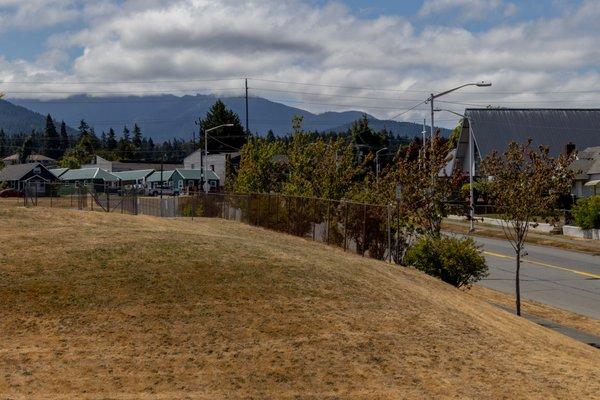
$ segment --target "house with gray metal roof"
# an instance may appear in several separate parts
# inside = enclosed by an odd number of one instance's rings
[[[495,150],[503,152],[511,141],[524,143],[530,138],[534,146],[543,145],[549,147],[551,154],[555,156],[565,152],[567,145],[571,143],[580,149],[600,145],[600,109],[519,109],[497,108],[466,108],[465,114],[452,168],[454,170],[458,168],[467,173],[469,169],[469,132],[474,136],[474,156],[476,163],[476,172],[480,160]]]
[[[56,160],[46,156],[38,154],[31,154],[26,158],[26,163],[39,163],[47,167],[54,166],[57,162]],[[14,154],[9,156],[2,159],[5,165],[11,165],[20,164],[20,158],[19,154]]]
[[[550,154],[554,156],[567,153],[576,149],[592,149],[600,143],[600,109],[545,109],[467,108],[464,113],[465,117],[461,122],[461,130],[457,145],[445,169],[447,173],[458,171],[469,174],[469,135],[473,134],[473,154],[475,175],[478,175],[480,162],[483,158],[494,151],[504,152],[511,141],[524,143],[531,138],[533,146],[543,145],[549,148]],[[574,164],[573,168],[587,171],[580,175],[573,189],[573,195],[584,196],[592,193],[594,189],[586,185],[591,178],[597,176],[588,151],[587,155],[580,154]]]
[[[48,170],[59,179],[63,174],[69,170],[69,168],[55,168],[53,169]]]
[[[43,196],[51,193],[51,184],[57,182],[58,178],[53,174],[41,163],[27,163],[25,164],[16,164],[7,166],[0,171],[0,183],[5,184],[10,188],[21,191],[26,188],[30,188],[36,192],[38,196]]]
[[[111,173],[118,178],[119,178],[121,186],[127,186],[132,187],[141,188],[145,187],[146,183],[146,179],[154,173],[154,169],[146,169],[144,170],[138,170],[117,172]]]
[[[185,193],[202,191],[201,185],[202,175],[202,169],[176,169],[173,178],[175,187],[178,188],[180,193]],[[206,172],[204,179],[209,191],[218,191],[220,186],[219,183],[220,179],[215,172],[209,169]]]
[[[119,178],[112,174],[100,168],[83,168],[79,169],[71,169],[65,172],[60,178],[62,181],[86,185],[107,185],[112,186],[119,182]]]
[[[180,194],[199,191],[202,178],[202,170],[198,169],[175,169],[177,170],[165,171],[162,172],[162,188],[172,190],[175,194]],[[161,186],[161,171],[156,171],[146,179],[149,193],[155,193],[157,189]],[[210,191],[217,191],[219,188],[219,178],[214,171],[208,170],[205,179]]]
[[[575,180],[572,192],[572,194],[578,197],[585,197],[593,195],[600,194],[600,146],[587,148],[577,153],[577,157],[571,166],[571,168],[575,173]]]

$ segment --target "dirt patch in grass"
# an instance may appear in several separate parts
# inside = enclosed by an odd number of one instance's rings
[[[600,390],[600,351],[514,316],[418,272],[342,252],[322,244],[222,220],[174,220],[55,209],[4,207],[0,209],[0,393],[7,398],[99,399],[332,398],[386,399],[391,398],[595,398]]]

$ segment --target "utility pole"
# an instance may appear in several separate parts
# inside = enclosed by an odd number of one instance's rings
[[[434,147],[434,99],[435,97],[433,93],[432,93],[430,97],[431,115],[431,125],[430,129],[431,129],[430,133],[431,139],[431,149],[433,153]]]
[[[160,199],[162,200],[163,194],[163,186],[164,182],[163,180],[164,164],[163,166],[164,162],[165,155],[163,154],[161,158],[160,180]],[[162,201],[161,202],[161,212],[162,210]]]
[[[248,80],[246,77],[245,82],[245,109],[246,129],[246,133],[250,135],[249,122],[249,107],[248,88]]]

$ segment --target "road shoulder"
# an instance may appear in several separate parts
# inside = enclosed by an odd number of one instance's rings
[[[571,251],[576,251],[596,255],[600,255],[600,242],[592,240],[582,239],[567,238],[561,235],[556,235],[544,234],[533,232],[529,232],[526,242],[530,244],[559,248]],[[477,224],[476,229],[473,235],[477,236],[494,238],[506,240],[506,237],[501,227],[481,224]],[[463,234],[469,234],[469,226],[468,222],[445,219],[442,224],[442,230],[449,232]]]
[[[522,303],[522,313],[541,319],[594,336],[600,337],[600,320],[578,314],[530,300],[524,300]],[[487,288],[476,285],[466,292],[479,299],[507,310],[514,310],[514,296]]]

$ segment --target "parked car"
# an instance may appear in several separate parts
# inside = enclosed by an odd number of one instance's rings
[[[179,190],[174,189],[170,187],[165,187],[163,188],[162,189],[162,195],[165,196],[174,196],[179,195]],[[161,189],[162,188],[158,187],[157,188],[149,189],[149,195],[154,196],[160,196],[161,194]]]
[[[13,189],[5,189],[0,191],[0,198],[19,197],[23,197],[23,193],[20,191]]]

